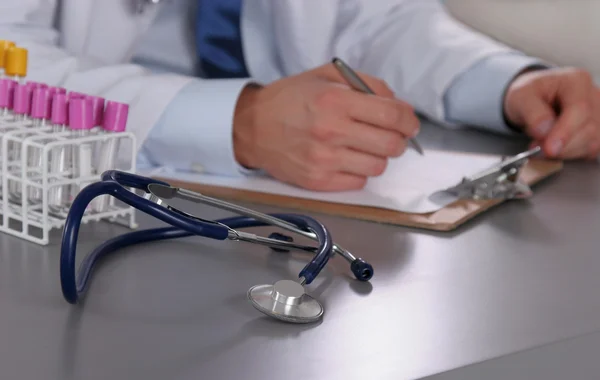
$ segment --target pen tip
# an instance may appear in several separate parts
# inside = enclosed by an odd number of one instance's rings
[[[422,148],[419,143],[417,143],[415,139],[411,139],[410,141],[412,145],[415,149],[420,155],[424,156],[424,152]]]

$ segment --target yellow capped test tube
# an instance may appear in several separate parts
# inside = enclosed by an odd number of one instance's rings
[[[6,56],[7,50],[11,47],[15,46],[15,43],[12,41],[4,40],[0,40],[0,76],[4,76],[4,71],[6,59],[5,60]]]
[[[28,60],[28,50],[17,46],[10,46],[6,52],[4,65],[5,74],[15,80],[20,81],[27,76]]]

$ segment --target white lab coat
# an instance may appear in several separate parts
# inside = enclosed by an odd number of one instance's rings
[[[481,59],[496,53],[507,52],[509,48],[481,35],[469,32],[466,27],[450,18],[438,0],[246,0],[244,4],[242,27],[249,71],[256,80],[265,83],[287,75],[298,73],[330,61],[333,55],[340,56],[357,69],[382,77],[390,84],[399,97],[408,101],[423,114],[440,121],[444,119],[443,94],[455,78]],[[139,148],[171,99],[192,78],[175,74],[153,75],[140,66],[129,63],[138,39],[152,22],[160,6],[150,6],[142,15],[132,12],[133,0],[0,0],[0,38],[13,40],[30,51],[29,78],[131,104],[129,127],[136,135]]]

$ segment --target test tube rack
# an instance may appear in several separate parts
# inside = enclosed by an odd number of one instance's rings
[[[0,40],[0,231],[43,245],[50,244],[52,230],[62,230],[67,220],[70,205],[81,189],[94,182],[100,181],[103,171],[113,169],[136,173],[136,136],[126,130],[129,105],[103,98],[27,80],[28,50],[8,40]],[[133,228],[137,227],[134,208],[121,202],[108,195],[101,195],[93,200],[87,208],[81,222],[85,224],[92,222],[107,221]],[[122,148],[132,154],[119,154]]]
[[[109,133],[94,133],[90,136],[74,137],[69,131],[57,133],[52,131],[52,127],[26,127],[14,129],[4,134],[1,130],[8,124],[0,121],[1,155],[2,164],[0,173],[2,190],[0,231],[43,245],[49,244],[51,229],[63,229],[68,213],[68,204],[53,208],[51,200],[57,193],[66,193],[67,202],[72,200],[80,190],[90,183],[99,181],[102,173],[95,173],[85,176],[77,176],[69,169],[55,173],[51,171],[51,152],[59,150],[74,151],[84,144],[95,146],[114,140],[120,140],[118,145],[135,147],[135,136],[130,132]],[[90,222],[107,221],[133,228],[137,227],[134,208],[116,201],[113,197],[102,195],[91,202],[82,220],[82,225]],[[136,158],[134,152],[124,165],[118,168],[123,171],[136,172]],[[41,154],[41,166],[35,167],[29,165],[28,158],[36,154]],[[20,155],[9,156],[12,147],[21,145]],[[104,209],[95,206],[104,203],[108,206]]]

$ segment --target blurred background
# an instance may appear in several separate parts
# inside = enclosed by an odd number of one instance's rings
[[[600,83],[600,0],[440,0],[445,4],[452,15],[469,26],[502,42],[526,53],[543,59],[554,64],[568,66],[577,66],[589,70],[595,77],[596,83]]]

